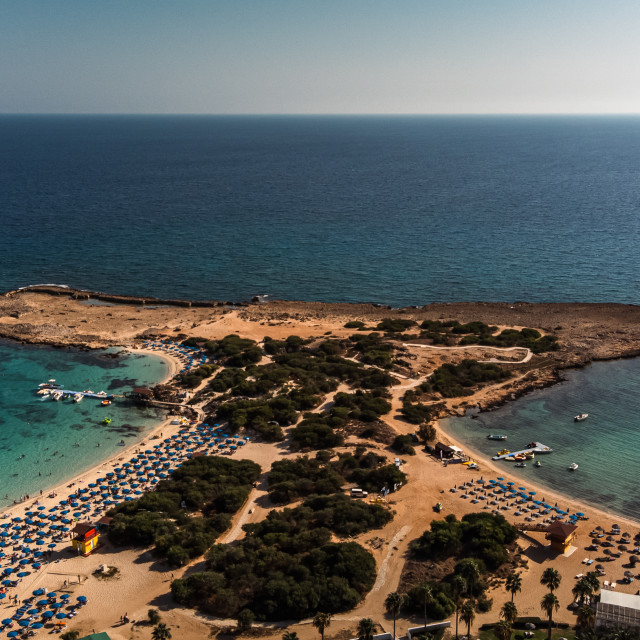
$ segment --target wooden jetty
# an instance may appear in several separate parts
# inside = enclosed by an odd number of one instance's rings
[[[544,454],[548,453],[552,453],[553,450],[549,447],[539,442],[534,442],[533,445],[524,449],[506,454],[497,455],[492,457],[492,460],[499,460],[514,456],[533,453]]]

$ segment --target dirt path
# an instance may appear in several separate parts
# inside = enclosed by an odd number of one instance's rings
[[[481,345],[449,346],[451,347],[421,344],[403,343],[403,347],[414,347],[441,350],[466,350],[474,348],[490,349],[504,352],[521,351],[527,352],[525,356],[521,361],[506,361],[495,359],[484,360],[484,362],[490,363],[509,364],[523,364],[529,362],[533,356],[533,352],[529,348],[521,347],[510,347],[510,348]]]

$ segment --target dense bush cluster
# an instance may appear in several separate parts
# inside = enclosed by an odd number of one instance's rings
[[[269,496],[273,503],[288,503],[298,498],[316,494],[330,494],[340,490],[346,480],[332,467],[323,463],[318,459],[311,459],[305,456],[294,460],[285,460],[273,462],[269,476]]]
[[[397,435],[391,445],[392,450],[402,455],[415,455],[415,450],[413,446],[413,438],[409,435]]]
[[[260,466],[248,460],[234,460],[217,457],[200,456],[187,461],[174,471],[169,478],[158,483],[155,490],[135,500],[123,503],[108,513],[115,517],[110,525],[108,534],[111,542],[117,545],[155,546],[155,552],[174,566],[180,566],[186,563],[189,559],[203,554],[230,524],[230,515],[236,512],[244,503],[251,489],[251,484],[259,478]],[[195,512],[201,513],[202,517],[193,516]]]
[[[493,335],[499,327],[487,325],[482,322],[477,321],[461,324],[456,321],[449,321],[425,320],[420,326],[422,332],[420,337],[431,339],[434,344],[454,344],[457,336],[465,336],[459,340],[458,345],[469,345],[474,344],[486,346],[507,347],[527,347],[537,354],[558,349],[557,337],[550,335],[543,336],[535,329],[525,328],[520,331],[509,329],[504,330],[498,335]]]
[[[484,513],[472,513],[465,515],[460,522],[452,515],[447,516],[445,520],[433,520],[430,529],[426,531],[410,546],[413,556],[420,559],[435,559],[442,560],[450,557],[477,558],[490,570],[495,570],[509,560],[505,546],[513,542],[517,536],[517,531],[503,516]]]
[[[362,354],[362,361],[367,364],[371,364],[382,367],[390,367],[392,363],[393,349],[393,344],[383,340],[379,333],[374,333],[364,334],[355,334],[349,337],[353,347]]]
[[[262,436],[266,441],[280,441],[284,439],[284,434],[280,425],[291,425],[297,421],[297,411],[296,404],[290,399],[284,396],[279,397],[255,400],[234,400],[221,404],[217,410],[216,418],[221,421],[228,421],[229,431],[236,432],[243,427],[251,428]]]
[[[465,359],[459,364],[446,363],[436,369],[430,378],[433,389],[438,392],[444,397],[449,398],[469,395],[473,393],[472,387],[480,384],[504,380],[511,377],[511,373],[494,364],[481,363],[471,359]]]
[[[408,328],[416,325],[417,324],[414,320],[408,319],[399,319],[385,318],[377,325],[376,329],[388,333],[403,333]]]
[[[199,608],[207,613],[226,618],[236,618],[240,611],[248,610],[261,620],[299,619],[311,616],[319,610],[335,613],[353,608],[371,588],[375,579],[375,562],[371,554],[355,543],[331,543],[331,530],[335,525],[362,528],[363,517],[367,519],[365,526],[382,520],[383,516],[376,510],[361,511],[362,506],[353,508],[355,503],[344,496],[315,497],[300,507],[279,512],[273,511],[261,523],[245,525],[247,536],[235,546],[215,545],[207,555],[206,571],[172,582],[172,595],[178,603]]]
[[[192,371],[178,375],[178,377],[180,384],[188,388],[194,388],[199,386],[205,378],[209,377],[219,368],[213,364],[204,364]]]

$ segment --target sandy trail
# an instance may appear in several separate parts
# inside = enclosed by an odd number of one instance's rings
[[[476,348],[495,350],[503,352],[523,351],[527,354],[519,361],[506,361],[495,359],[490,359],[483,361],[488,363],[511,364],[523,364],[529,362],[533,356],[533,352],[529,348],[521,347],[509,347],[511,348],[480,345],[450,346],[442,346],[421,344],[403,343],[403,347],[413,347],[448,351],[455,350],[466,350]]]

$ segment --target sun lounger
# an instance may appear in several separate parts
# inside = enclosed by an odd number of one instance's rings
[[[582,578],[584,574],[582,573],[580,573],[575,575],[575,578],[578,579]]]
[[[590,566],[591,565],[592,565],[594,561],[593,559],[589,559],[586,564]]]
[[[603,587],[605,588],[609,588],[610,583],[608,582],[610,581],[605,580],[603,583]]]
[[[615,589],[617,585],[617,583],[613,582],[612,582],[610,586],[611,589]]]
[[[588,560],[588,558],[585,558],[582,562],[583,564],[587,564]]]

